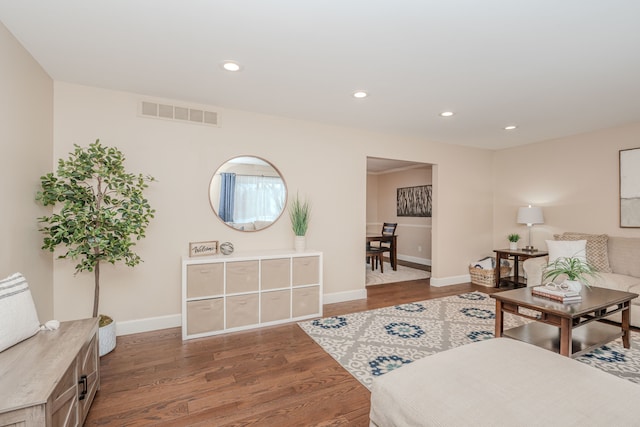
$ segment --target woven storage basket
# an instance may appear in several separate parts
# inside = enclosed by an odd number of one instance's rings
[[[471,278],[471,282],[474,284],[490,287],[495,287],[495,270],[493,269],[488,270],[470,266],[469,270]],[[511,270],[511,266],[500,266],[500,277],[505,277],[509,274]]]

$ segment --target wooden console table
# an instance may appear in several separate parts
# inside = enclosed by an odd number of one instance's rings
[[[78,426],[83,424],[99,385],[98,330],[98,318],[93,318],[75,321],[61,322],[59,330],[49,331],[41,331],[32,337],[11,347],[0,353],[0,426]]]
[[[507,281],[514,284],[517,287],[526,286],[526,280],[519,278],[519,261],[523,261],[529,258],[541,257],[549,255],[547,251],[529,251],[521,250],[499,249],[494,251],[496,255],[495,282],[495,287],[499,289],[501,280]],[[508,259],[513,257],[514,263],[514,276],[507,278],[500,278],[500,263],[502,259]]]

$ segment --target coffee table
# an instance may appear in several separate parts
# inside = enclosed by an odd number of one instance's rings
[[[527,342],[570,357],[576,357],[622,336],[624,348],[630,348],[630,301],[638,296],[638,294],[596,287],[582,288],[582,301],[567,304],[531,294],[531,288],[523,288],[490,294],[496,301],[495,337],[504,336]],[[504,313],[509,313],[535,321],[515,328],[504,330]],[[595,321],[621,311],[622,321],[620,326]]]

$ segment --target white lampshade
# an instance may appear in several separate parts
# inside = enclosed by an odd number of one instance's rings
[[[534,207],[530,205],[527,207],[519,207],[517,215],[517,223],[530,225],[535,224],[544,224],[544,218],[542,210],[540,207]]]

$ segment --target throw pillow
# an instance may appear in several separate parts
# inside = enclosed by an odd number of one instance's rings
[[[566,232],[561,235],[554,235],[555,240],[586,240],[586,259],[598,272],[611,273],[612,271],[609,261],[608,252],[608,235],[604,234],[598,234],[600,235],[571,232]]]
[[[0,352],[32,336],[38,332],[40,326],[32,296],[26,279],[20,273],[16,273],[0,281]]]
[[[549,252],[549,264],[560,258],[578,258],[586,262],[586,240],[567,241],[547,240],[546,241]]]

